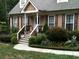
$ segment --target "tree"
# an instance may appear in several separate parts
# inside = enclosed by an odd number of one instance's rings
[[[17,3],[19,0],[0,0],[0,29],[2,27],[3,28],[3,27],[8,27],[8,13]],[[5,25],[3,23],[5,23]],[[5,28],[5,29],[7,29]],[[6,25],[7,25],[7,26]],[[2,31],[2,30],[1,31]]]

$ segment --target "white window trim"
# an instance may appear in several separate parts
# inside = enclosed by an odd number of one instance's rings
[[[34,13],[39,11],[37,7],[35,6],[33,2],[30,1],[32,0],[29,0],[23,8],[21,12],[22,13]],[[25,7],[29,4],[27,3],[31,3],[36,10],[32,11],[34,10],[30,11],[24,11]]]
[[[74,24],[75,18],[75,14],[73,14],[73,22],[70,23],[73,23],[73,32],[74,30]],[[66,18],[68,14],[65,14],[65,30],[66,28],[66,23],[67,25],[66,20],[68,18]]]
[[[55,20],[55,16],[54,16],[54,27],[55,27],[55,22],[56,20]],[[48,16],[48,26],[49,26],[49,18],[50,16]],[[51,15],[52,16],[52,15]]]

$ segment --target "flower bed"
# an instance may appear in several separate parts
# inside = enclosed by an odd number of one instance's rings
[[[46,31],[46,33],[42,33],[37,35],[38,36],[34,36],[29,39],[29,46],[35,47],[39,48],[39,47],[43,48],[52,49],[67,50],[69,50],[74,51],[72,50],[77,51],[79,51],[79,31],[75,31],[69,32],[64,29],[59,28],[56,28]]]

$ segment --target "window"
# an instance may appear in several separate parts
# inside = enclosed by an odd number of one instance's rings
[[[73,31],[74,29],[74,15],[72,14],[68,14],[70,15],[66,15],[65,24],[66,29],[70,31]]]
[[[13,19],[13,27],[17,27],[17,20],[18,20],[16,16],[14,16]]]
[[[57,3],[68,2],[68,0],[57,0]]]
[[[55,17],[53,16],[49,16],[48,19],[48,26],[51,28],[55,27]]]

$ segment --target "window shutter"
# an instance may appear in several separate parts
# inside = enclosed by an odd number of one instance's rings
[[[45,15],[46,21],[47,25],[48,23],[48,15]]]
[[[58,27],[58,15],[55,15],[55,27]]]
[[[19,16],[17,16],[18,20],[17,21],[18,24],[17,25],[19,30]]]
[[[74,26],[75,30],[77,30],[78,20],[78,14],[76,12],[75,15]]]
[[[62,27],[64,30],[65,26],[65,14],[62,14]]]
[[[13,16],[12,18],[12,30],[13,28]]]

